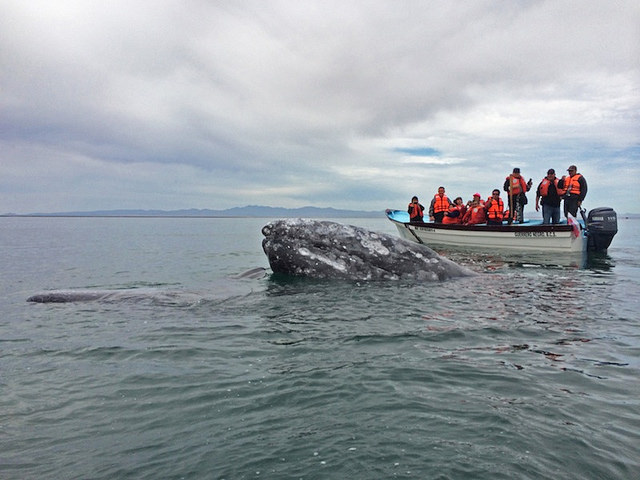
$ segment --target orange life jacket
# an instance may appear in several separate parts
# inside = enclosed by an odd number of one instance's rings
[[[487,216],[489,220],[502,221],[504,208],[504,203],[500,197],[497,201],[492,198],[491,205],[487,212]]]
[[[522,177],[516,177],[511,174],[508,178],[510,186],[510,195],[514,195],[514,196],[527,191],[526,183]]]
[[[452,205],[449,209],[450,212],[443,217],[443,224],[457,224],[462,223],[462,221],[466,208],[464,205],[458,205],[454,206]],[[455,216],[449,216],[450,213],[456,211],[460,212]]]
[[[409,209],[411,209],[410,216],[411,219],[424,216],[423,215],[423,208],[421,208],[420,204],[416,203],[416,204],[411,203],[410,205],[409,203]]]
[[[541,198],[542,197],[544,197],[548,195],[548,190],[551,183],[546,177],[545,177],[540,184],[539,189]],[[560,193],[560,191],[558,188],[558,180],[557,178],[553,181],[557,191]]]
[[[446,194],[441,197],[440,197],[439,193],[434,196],[435,200],[433,210],[434,213],[444,212],[448,211],[448,210],[450,203]]]
[[[581,191],[579,181],[580,177],[581,179],[581,174],[577,173],[571,177],[565,178],[564,187],[565,187],[564,192],[573,195],[579,195]]]

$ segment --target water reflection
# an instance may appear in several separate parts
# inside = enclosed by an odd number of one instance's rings
[[[586,260],[586,264],[584,268],[595,271],[605,272],[606,271],[610,271],[615,265],[615,261],[611,256],[606,253],[596,252],[592,252],[594,253],[589,253]]]
[[[462,264],[477,271],[485,272],[500,271],[511,268],[547,268],[570,269],[591,269],[599,271],[609,271],[615,264],[610,255],[599,253],[525,253],[502,251],[504,252],[485,252],[474,250],[455,248],[444,248],[440,247],[433,249],[439,254],[457,263]]]

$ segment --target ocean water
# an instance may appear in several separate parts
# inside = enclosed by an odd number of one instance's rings
[[[582,260],[549,257],[533,262],[496,255],[448,252],[449,257],[476,270],[481,275],[442,283],[418,284],[398,282],[332,282],[240,275],[249,269],[269,266],[261,247],[261,228],[270,219],[162,218],[0,218],[0,479],[314,479],[337,478],[364,479],[640,479],[640,265],[640,220],[619,219],[619,232],[607,254]],[[104,300],[58,304],[34,304],[25,300],[36,292],[55,289],[113,290]],[[395,235],[394,227],[384,218],[339,220]]]

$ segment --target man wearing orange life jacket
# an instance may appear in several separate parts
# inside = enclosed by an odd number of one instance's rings
[[[546,177],[542,180],[537,188],[536,197],[536,211],[539,211],[539,201],[542,205],[543,224],[557,224],[560,220],[560,204],[561,200],[560,195],[563,191],[558,188],[559,181],[556,177],[554,169],[549,169]]]
[[[436,223],[442,223],[443,218],[449,207],[452,203],[445,194],[445,188],[441,186],[438,189],[438,193],[436,194],[431,202],[429,209],[429,214],[430,220]]]
[[[566,218],[570,212],[575,217],[587,193],[587,183],[585,178],[579,173],[577,173],[577,168],[575,165],[571,165],[567,170],[569,173],[569,177],[563,176],[558,183],[558,187],[564,192],[564,214]]]
[[[492,197],[488,199],[485,205],[487,212],[487,225],[502,225],[502,223],[504,212],[504,203],[500,197],[500,190],[495,188],[492,192]]]
[[[528,203],[526,195],[526,192],[530,190],[532,183],[531,179],[525,183],[524,178],[521,178],[520,169],[516,167],[510,176],[506,178],[503,188],[508,194],[508,200],[509,210],[511,213],[508,219],[508,223],[511,224],[513,220],[515,220],[522,224],[524,218],[523,212],[524,206]]]
[[[479,193],[473,195],[473,200],[469,206],[467,211],[463,219],[462,223],[465,225],[471,225],[485,223],[486,221],[486,210],[484,205],[481,201],[481,197]]]
[[[420,204],[417,196],[413,196],[411,202],[408,207],[408,212],[410,216],[410,222],[423,222],[423,217],[424,207]]]
[[[466,212],[467,208],[464,204],[461,197],[457,197],[454,201],[454,205],[450,205],[448,211],[443,218],[443,224],[460,224]]]

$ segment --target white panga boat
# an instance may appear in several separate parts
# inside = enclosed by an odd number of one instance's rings
[[[559,224],[551,225],[543,225],[541,220],[532,220],[517,224],[489,225],[485,224],[471,225],[409,222],[409,212],[397,210],[386,210],[387,217],[396,226],[401,237],[430,246],[440,246],[506,250],[528,252],[549,252],[580,253],[587,251],[606,252],[617,230],[617,213],[607,206],[590,210],[587,218],[581,209],[583,219],[579,221],[572,218]]]

